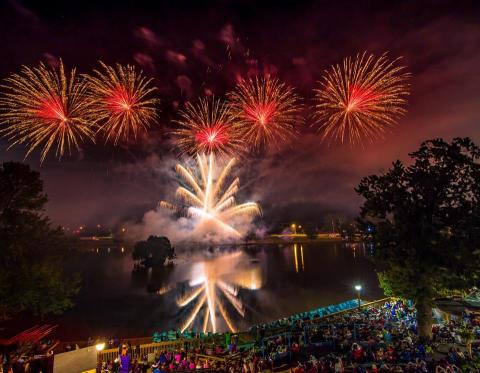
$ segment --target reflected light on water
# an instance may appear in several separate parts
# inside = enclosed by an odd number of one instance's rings
[[[212,259],[198,262],[192,266],[188,281],[190,288],[183,296],[177,299],[177,305],[182,308],[194,304],[192,309],[181,327],[182,332],[189,328],[198,317],[202,319],[202,328],[205,333],[207,330],[216,332],[218,328],[217,315],[222,318],[230,331],[236,332],[237,330],[228,311],[229,304],[241,317],[245,317],[245,307],[239,296],[239,289],[258,290],[262,285],[262,272],[259,265],[254,265],[245,259],[243,252],[236,252]]]
[[[293,245],[294,253],[294,258],[295,270],[297,274],[299,271],[298,249],[298,245],[296,244]],[[304,260],[304,256],[303,245],[300,245],[300,252],[301,270],[304,271],[305,269]]]

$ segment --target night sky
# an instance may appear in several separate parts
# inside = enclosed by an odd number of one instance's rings
[[[308,119],[298,139],[287,146],[269,150],[248,161],[239,171],[242,182],[241,200],[254,198],[263,206],[265,226],[270,227],[281,221],[309,219],[320,222],[329,214],[336,213],[355,216],[360,202],[353,189],[362,177],[386,169],[394,159],[403,159],[428,138],[469,136],[480,142],[480,6],[478,1],[360,1],[351,2],[289,1],[210,1],[61,1],[3,1],[0,7],[1,56],[0,77],[19,71],[22,64],[35,66],[40,60],[54,66],[60,57],[68,67],[76,67],[80,73],[89,72],[100,60],[112,64],[116,62],[136,64],[155,80],[161,102],[160,121],[135,143],[115,147],[101,143],[87,146],[58,162],[52,155],[40,167],[38,151],[25,160],[42,175],[50,199],[47,212],[55,223],[72,226],[83,224],[117,224],[141,218],[146,211],[154,209],[159,200],[171,197],[175,184],[173,165],[177,158],[170,137],[166,134],[176,113],[176,107],[208,92],[220,96],[233,87],[238,76],[266,73],[274,75],[296,87],[306,107],[312,104],[313,90],[325,69],[344,58],[365,51],[379,55],[387,51],[391,57],[403,56],[403,62],[412,74],[408,113],[384,139],[354,147],[323,143]],[[22,160],[25,152],[22,146],[6,151],[6,143],[0,140],[0,161]]]

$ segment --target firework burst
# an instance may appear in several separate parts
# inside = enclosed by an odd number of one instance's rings
[[[159,202],[161,207],[183,213],[187,216],[197,220],[197,230],[207,233],[219,234],[223,237],[230,237],[237,238],[241,237],[240,232],[232,226],[231,222],[246,216],[255,216],[260,214],[260,208],[256,203],[252,202],[236,205],[235,196],[239,188],[239,179],[235,178],[226,189],[224,185],[235,163],[235,158],[230,159],[224,168],[216,174],[215,157],[211,152],[208,156],[197,154],[197,162],[198,168],[197,173],[199,177],[191,170],[181,165],[176,165],[176,171],[188,187],[179,187],[176,192],[176,197],[181,203],[176,205],[163,201]]]
[[[187,103],[185,108],[180,111],[180,119],[175,122],[181,127],[173,132],[178,137],[178,144],[182,154],[193,155],[200,153],[223,155],[235,155],[240,152],[242,143],[240,129],[231,109],[225,103],[220,100],[215,98],[210,99],[202,98],[195,104]]]
[[[152,79],[147,79],[141,71],[137,72],[134,66],[128,65],[124,66],[117,64],[115,68],[100,62],[103,71],[94,70],[94,75],[85,75],[87,82],[89,99],[92,103],[90,112],[92,120],[98,125],[99,130],[104,134],[106,141],[112,140],[115,145],[120,141],[128,142],[131,138],[135,140],[140,132],[146,131],[152,122],[156,121],[157,117],[155,106],[159,101],[150,95],[156,88],[151,86]]]
[[[36,68],[23,66],[20,74],[13,74],[6,79],[6,83],[2,86],[5,90],[0,97],[0,134],[9,140],[12,146],[18,144],[25,144],[28,149],[26,156],[38,147],[43,146],[41,153],[41,163],[53,145],[56,149],[56,156],[60,159],[67,150],[70,154],[72,146],[79,149],[79,144],[86,139],[94,140],[94,133],[92,124],[88,119],[89,103],[85,97],[86,83],[78,81],[74,68],[67,78],[63,64],[60,60],[58,71],[48,68],[42,63]]]
[[[294,93],[293,89],[280,82],[278,79],[267,77],[256,77],[255,79],[241,80],[238,84],[235,90],[228,95],[230,104],[241,125],[245,142],[256,148],[263,146],[271,142],[278,143],[292,138],[297,132],[296,128],[302,121],[300,114],[301,107],[299,97]]]
[[[406,112],[405,108],[409,91],[408,81],[410,74],[405,71],[405,67],[398,65],[399,58],[391,61],[384,55],[378,58],[373,55],[367,56],[365,52],[354,59],[349,57],[344,59],[342,65],[336,65],[327,70],[319,87],[315,92],[317,102],[315,116],[320,126],[323,140],[327,138],[344,142],[357,143],[366,138],[371,140],[382,135],[385,130],[395,124],[399,117],[403,116]]]

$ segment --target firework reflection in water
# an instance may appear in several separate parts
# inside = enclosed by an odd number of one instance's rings
[[[216,332],[225,328],[236,333],[237,328],[233,321],[234,317],[245,318],[245,307],[239,295],[240,289],[253,291],[261,288],[263,283],[262,272],[260,266],[251,262],[245,254],[240,251],[196,262],[192,265],[185,280],[188,285],[188,289],[182,296],[178,297],[176,302],[179,308],[189,309],[180,329],[182,331],[195,327],[205,332],[209,331]],[[163,288],[172,287],[169,285]]]

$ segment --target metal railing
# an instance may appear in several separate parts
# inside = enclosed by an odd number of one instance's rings
[[[160,351],[168,350],[177,350],[183,348],[185,344],[185,341],[181,339],[173,341],[154,342],[137,346],[132,346],[129,352],[132,359],[139,359],[146,355],[151,354],[155,354]],[[107,361],[111,361],[115,359],[119,356],[119,348],[113,348],[99,351],[97,360],[100,362]]]

